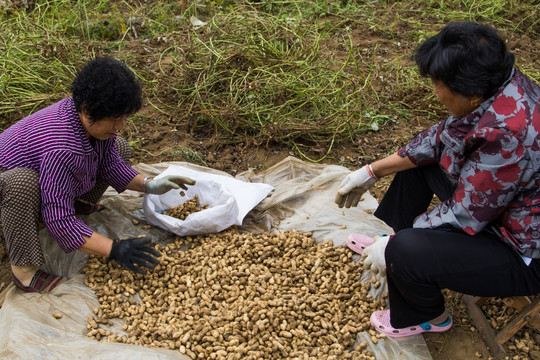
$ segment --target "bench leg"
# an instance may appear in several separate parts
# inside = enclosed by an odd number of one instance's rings
[[[540,297],[536,297],[534,300],[519,311],[519,313],[515,315],[515,318],[509,323],[496,335],[495,339],[498,343],[503,344],[507,341],[528,322],[530,321],[534,324],[535,317],[540,310]]]
[[[481,298],[472,296],[466,294],[462,296],[462,300],[464,301],[468,308],[469,314],[474,322],[474,323],[487,346],[488,346],[491,354],[498,359],[503,359],[506,353],[502,345],[496,341],[496,334],[483,313],[476,303]]]

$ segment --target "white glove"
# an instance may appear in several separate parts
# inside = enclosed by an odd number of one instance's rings
[[[181,189],[187,190],[187,185],[195,185],[195,180],[185,177],[173,175],[169,175],[162,178],[158,179],[149,180],[143,187],[145,193],[160,195],[174,189]]]
[[[361,196],[375,184],[378,180],[372,172],[369,164],[351,173],[344,178],[338,189],[338,192],[336,196],[335,201],[341,209],[345,205],[346,208],[350,208],[351,206],[356,207],[361,198]]]
[[[381,277],[386,275],[385,250],[387,245],[390,238],[390,235],[383,235],[381,236],[377,236],[374,238],[375,242],[371,245],[365,248],[362,253],[365,268],[369,268],[375,273],[380,273]]]

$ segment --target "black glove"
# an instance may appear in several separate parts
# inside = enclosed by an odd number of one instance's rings
[[[141,268],[142,267],[153,269],[160,261],[154,257],[160,257],[161,255],[158,251],[146,245],[152,241],[149,237],[141,237],[139,238],[130,238],[123,240],[114,240],[113,243],[109,258],[115,260],[120,265],[139,274],[146,274],[146,271]]]

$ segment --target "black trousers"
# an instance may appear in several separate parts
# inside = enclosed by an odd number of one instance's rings
[[[443,313],[445,308],[443,296],[441,290],[446,289],[477,296],[503,297],[525,295],[532,295],[540,293],[540,259],[535,259],[528,267],[514,249],[504,243],[498,236],[485,231],[473,236],[452,228],[430,229],[412,229],[414,219],[428,208],[434,194],[443,202],[453,194],[453,188],[437,165],[411,169],[397,174],[376,211],[375,215],[394,229],[395,234],[388,243],[385,253],[392,327],[399,328],[416,325],[435,318]]]

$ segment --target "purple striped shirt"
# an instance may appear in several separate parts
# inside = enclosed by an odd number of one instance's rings
[[[121,159],[115,145],[115,138],[104,140],[98,140],[92,145],[83,127],[72,98],[66,98],[19,121],[0,133],[0,167],[8,169],[21,167],[33,169],[39,172],[41,195],[41,210],[43,219],[51,234],[66,253],[77,249],[86,242],[82,236],[91,236],[93,232],[84,222],[76,218],[73,204],[75,199],[93,188],[97,179],[102,179],[119,192],[125,191],[127,184],[139,173]]]

